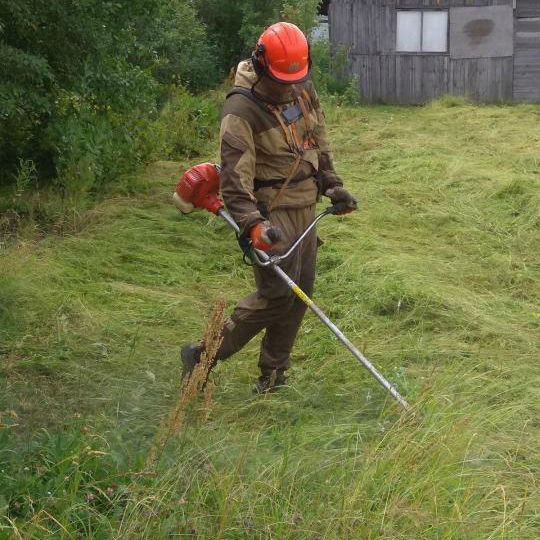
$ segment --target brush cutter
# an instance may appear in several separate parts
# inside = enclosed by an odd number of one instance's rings
[[[382,375],[365,356],[361,353],[324,313],[279,266],[280,262],[289,257],[303,240],[322,218],[328,215],[336,214],[345,209],[338,204],[330,207],[317,216],[314,220],[293,244],[282,255],[270,255],[264,251],[254,249],[247,240],[244,246],[254,264],[272,269],[287,285],[292,292],[314,312],[321,321],[325,324],[353,355],[371,374],[396,400],[405,410],[410,410],[410,406],[394,387]],[[187,170],[179,181],[173,196],[173,200],[177,208],[182,212],[186,214],[197,208],[207,210],[223,218],[239,236],[240,231],[238,225],[224,208],[224,204],[219,197],[220,170],[218,166],[211,163],[203,163]]]

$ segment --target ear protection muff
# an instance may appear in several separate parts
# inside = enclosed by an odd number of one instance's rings
[[[263,76],[266,72],[266,67],[265,63],[266,63],[264,58],[265,48],[263,44],[258,44],[255,50],[252,54],[251,60],[256,73],[259,77]]]

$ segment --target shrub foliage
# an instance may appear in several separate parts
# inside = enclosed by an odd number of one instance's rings
[[[151,153],[165,148],[167,157],[174,157],[174,148],[183,153],[194,154],[200,145],[196,137],[191,143],[171,133],[172,139],[166,142],[162,138],[168,131],[154,124],[173,95],[174,103],[165,108],[178,119],[178,112],[193,105],[195,109],[187,111],[187,122],[197,117],[201,109],[182,88],[192,93],[202,91],[216,85],[239,59],[249,53],[257,36],[266,25],[280,18],[292,19],[308,31],[314,20],[319,0],[301,1],[215,0],[21,0],[0,3],[0,64],[3,68],[0,82],[0,189],[12,196],[17,188],[17,178],[32,168],[36,183],[57,185],[62,192],[86,193],[97,189],[150,157],[165,157]],[[159,131],[157,142],[152,140],[155,128]],[[198,135],[200,130],[188,129],[188,133]],[[179,96],[185,98],[185,103],[179,107]]]

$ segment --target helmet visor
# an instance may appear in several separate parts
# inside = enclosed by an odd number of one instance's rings
[[[309,65],[306,65],[305,67],[294,73],[285,73],[281,71],[275,70],[272,66],[268,66],[266,71],[269,77],[276,82],[283,84],[292,84],[304,82],[309,79],[311,73],[311,69]]]

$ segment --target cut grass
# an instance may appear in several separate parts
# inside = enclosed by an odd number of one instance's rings
[[[17,244],[2,253],[0,277],[1,430],[0,538],[349,538],[534,539],[540,530],[538,477],[539,350],[539,146],[537,106],[476,107],[442,100],[422,108],[328,106],[327,118],[339,172],[361,201],[358,213],[322,221],[316,299],[327,313],[421,412],[416,421],[407,421],[385,393],[311,314],[307,316],[294,349],[289,388],[268,397],[252,397],[258,339],[216,370],[216,388],[209,418],[201,417],[202,400],[194,402],[179,436],[168,443],[153,475],[144,475],[144,463],[160,422],[174,405],[179,372],[178,346],[201,335],[206,314],[215,299],[222,298],[230,305],[253,288],[250,269],[242,265],[233,235],[219,219],[203,213],[179,216],[168,198],[185,163],[156,163],[133,181],[145,187],[134,195],[108,199],[85,217],[86,224],[79,234]]]

